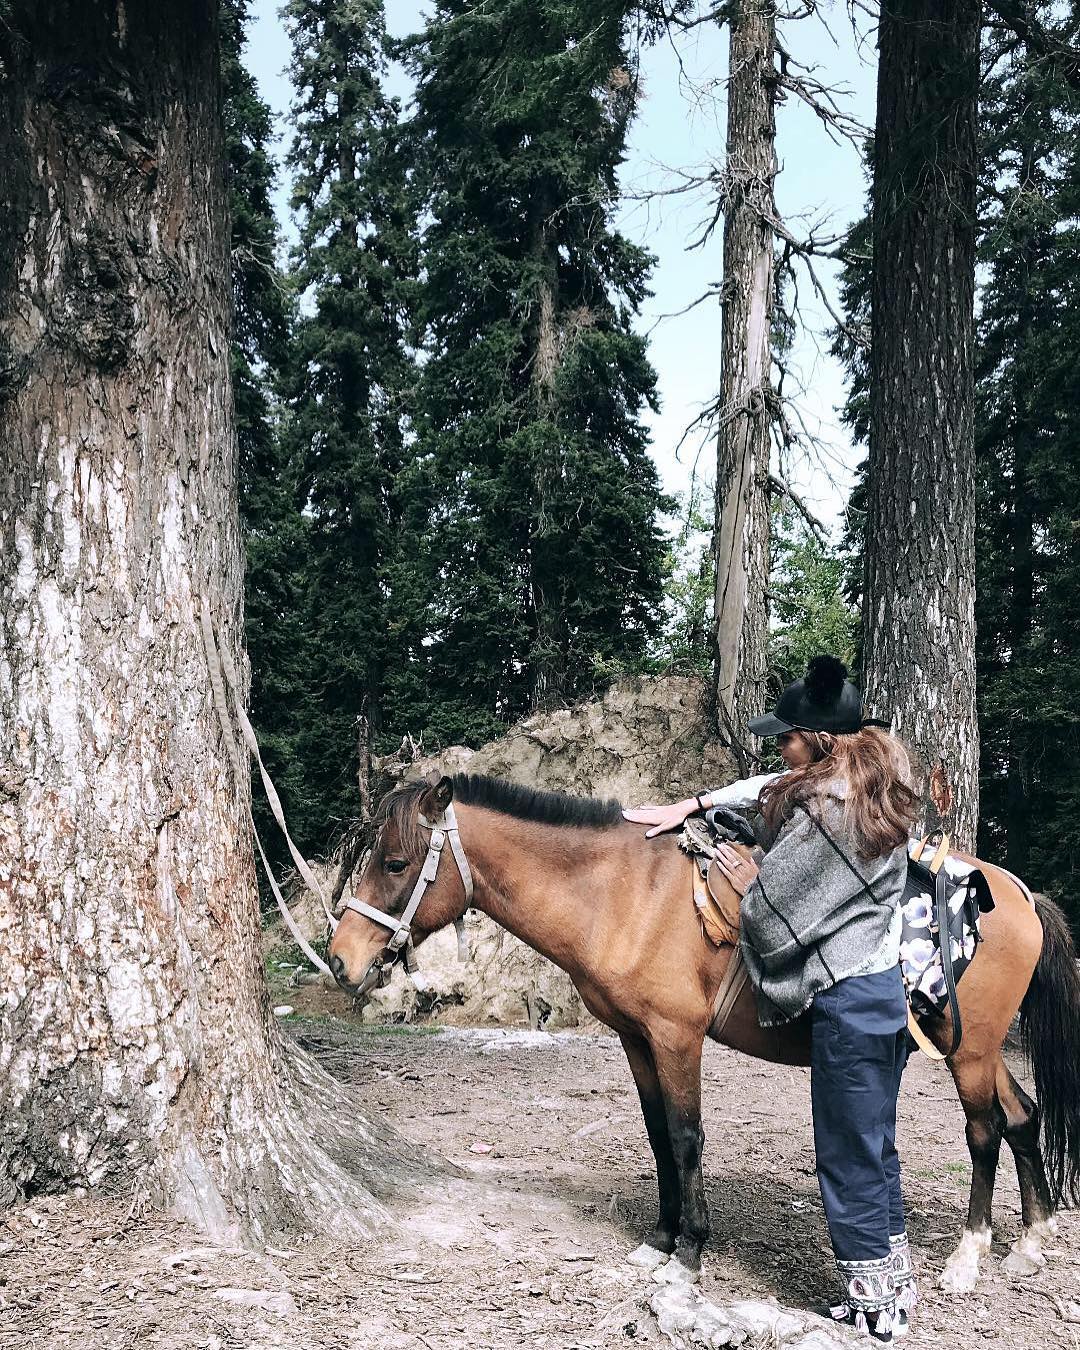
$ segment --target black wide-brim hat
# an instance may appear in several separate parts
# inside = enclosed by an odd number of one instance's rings
[[[749,731],[757,737],[775,736],[796,729],[839,734],[849,734],[859,731],[865,725],[861,692],[847,678],[847,667],[833,656],[819,656],[810,660],[806,676],[788,685],[781,695],[773,712],[750,720]]]

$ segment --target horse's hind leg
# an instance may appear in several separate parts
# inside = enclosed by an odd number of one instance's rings
[[[649,1268],[661,1265],[674,1250],[679,1229],[680,1211],[680,1192],[669,1132],[666,1111],[651,1050],[643,1039],[620,1034],[621,1040],[636,1084],[649,1141],[655,1158],[659,1196],[659,1215],[655,1228],[642,1244],[631,1253],[628,1259],[634,1264]]]
[[[1023,1232],[1013,1245],[1003,1267],[1012,1275],[1032,1275],[1044,1265],[1043,1242],[1057,1231],[1051,1198],[1039,1143],[1039,1115],[1037,1106],[1016,1081],[1003,1060],[999,1059],[996,1082],[998,1099],[1006,1117],[1004,1136],[1014,1155],[1021,1196]]]
[[[992,1200],[1001,1142],[1006,1129],[1006,1116],[996,1097],[996,1056],[949,1064],[967,1120],[966,1135],[972,1166],[972,1175],[967,1222],[960,1243],[948,1259],[939,1279],[941,1287],[953,1293],[966,1293],[974,1289],[978,1279],[980,1261],[990,1250],[992,1231]]]

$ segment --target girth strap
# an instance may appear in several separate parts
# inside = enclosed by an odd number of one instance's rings
[[[713,1039],[720,1040],[733,1010],[748,980],[748,971],[739,945],[735,945],[720,985],[714,999],[712,1016],[707,1033]]]

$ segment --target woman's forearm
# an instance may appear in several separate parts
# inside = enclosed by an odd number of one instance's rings
[[[725,806],[740,808],[755,805],[762,789],[780,775],[777,773],[770,773],[736,781],[728,785],[699,794],[697,801],[693,803],[692,809],[707,809],[718,806]]]

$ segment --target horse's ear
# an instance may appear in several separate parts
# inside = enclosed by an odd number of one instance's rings
[[[442,813],[450,803],[453,797],[453,783],[450,777],[442,775],[425,791],[420,800],[420,810],[430,821]]]

